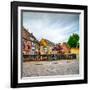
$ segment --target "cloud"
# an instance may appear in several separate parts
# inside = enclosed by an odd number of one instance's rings
[[[28,28],[29,32],[32,32],[39,41],[41,38],[45,38],[55,43],[58,43],[64,41],[66,42],[69,37],[72,33],[78,33],[79,35],[79,14],[71,14],[67,13],[69,14],[65,13],[66,14],[62,13],[57,14],[55,13],[49,13],[33,12],[23,12],[23,25],[27,30]]]

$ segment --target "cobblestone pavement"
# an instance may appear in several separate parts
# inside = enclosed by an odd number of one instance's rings
[[[69,61],[65,60],[59,60],[57,61],[38,61],[34,62],[36,61],[23,62],[22,75],[24,77],[30,77],[34,76],[32,77],[37,76],[44,76],[59,75],[68,75],[72,74],[70,75],[75,74],[79,74],[79,64],[78,60],[67,60]]]

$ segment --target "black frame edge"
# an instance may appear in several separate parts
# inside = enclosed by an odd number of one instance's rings
[[[87,29],[88,25],[88,7],[86,7],[88,6],[84,7],[84,82],[87,83],[88,83],[88,27]]]
[[[81,10],[86,9],[84,8],[88,6],[84,5],[80,5],[66,4],[61,4],[55,3],[51,3],[37,2],[26,2],[22,1],[24,2],[20,1],[11,1],[17,6],[25,6],[29,7],[29,6],[33,7],[33,6],[37,7],[41,7],[50,8],[48,7],[52,8],[50,7],[55,8],[63,8],[67,7],[67,9],[79,9]]]
[[[18,25],[17,27],[18,24],[16,24],[18,19],[17,18],[17,5],[13,2],[11,2],[11,88],[16,88],[18,83],[18,74],[17,76],[18,72],[18,67],[17,63],[18,57],[18,34],[17,29]],[[16,38],[15,39],[15,37],[16,37]]]

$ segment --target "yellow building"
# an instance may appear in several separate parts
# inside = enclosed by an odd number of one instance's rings
[[[70,52],[73,54],[79,54],[79,48],[71,48]]]
[[[52,54],[52,49],[54,45],[54,43],[46,39],[41,39],[40,42],[40,54],[43,54],[41,55],[46,54]]]

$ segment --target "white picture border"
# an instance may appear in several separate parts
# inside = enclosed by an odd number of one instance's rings
[[[83,10],[69,9],[58,9],[48,8],[44,8],[30,7],[20,7],[19,5],[18,10],[18,83],[25,83],[40,82],[55,81],[59,81],[74,80],[83,80],[84,78],[84,11]],[[46,76],[32,77],[25,77],[21,78],[21,10],[31,10],[35,11],[33,10],[38,11],[47,11],[62,12],[67,12],[76,13],[80,13],[79,27],[81,28],[79,28],[80,32],[80,55],[79,66],[79,70],[80,74],[76,75],[62,75],[50,76]]]

